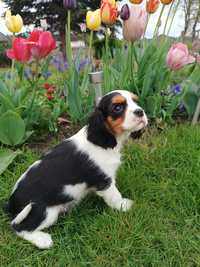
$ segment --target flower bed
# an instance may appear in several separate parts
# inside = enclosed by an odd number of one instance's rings
[[[73,15],[74,9],[79,7],[75,1],[64,1],[64,6],[67,10],[68,16],[66,27],[66,50],[63,54],[56,46],[56,40],[49,31],[35,29],[25,38],[18,36],[23,26],[23,20],[19,15],[13,16],[9,10],[6,14],[5,21],[8,29],[13,33],[12,47],[6,51],[7,55],[12,61],[12,67],[10,71],[1,73],[0,92],[0,144],[4,146],[17,147],[46,132],[57,132],[60,124],[66,124],[73,123],[84,124],[94,105],[95,91],[93,87],[89,82],[88,74],[92,71],[103,70],[103,77],[102,92],[106,93],[114,89],[123,89],[131,91],[139,97],[139,104],[144,107],[151,121],[161,126],[174,120],[176,114],[183,114],[191,118],[195,110],[199,95],[200,74],[199,55],[192,54],[186,45],[179,40],[174,44],[167,36],[173,23],[174,15],[179,6],[179,1],[165,0],[147,0],[145,9],[142,0],[130,0],[130,3],[120,6],[113,0],[102,0],[98,10],[86,12],[86,25],[89,32],[88,50],[73,55],[71,44],[71,23],[70,19]],[[154,32],[154,38],[150,40],[144,38],[149,19],[158,9],[159,5],[163,5]],[[102,47],[102,57],[97,61],[94,57],[93,47],[95,33],[104,33],[104,39]],[[117,40],[117,45],[111,48],[110,28],[113,30],[117,21],[121,21],[123,32],[123,40]],[[164,27],[163,37],[159,37],[159,29],[164,10],[168,4],[175,8],[170,8]]]

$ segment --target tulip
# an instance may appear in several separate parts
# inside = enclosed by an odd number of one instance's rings
[[[159,0],[147,0],[146,4],[146,8],[147,12],[151,14],[151,13],[155,13],[156,12],[158,8],[160,3]]]
[[[142,0],[129,0],[129,2],[131,2],[133,4],[140,4],[144,1]]]
[[[160,0],[162,4],[166,5],[170,4],[173,0]]]
[[[182,43],[178,43],[173,45],[172,46],[169,51],[167,55],[166,62],[169,68],[173,70],[177,70],[181,69],[184,66],[191,63],[195,62],[195,58],[189,54],[189,53],[188,49],[186,45]]]
[[[63,5],[66,9],[70,10],[68,9],[75,9],[77,6],[77,4],[76,0],[63,0]]]
[[[113,7],[117,6],[116,5],[116,1],[114,0],[103,0],[101,1],[109,4]]]
[[[56,47],[56,42],[52,35],[49,31],[42,31],[37,30],[33,31],[27,41],[29,43],[31,54],[34,58],[39,59],[43,58],[49,55],[51,51],[55,49]]]
[[[98,31],[101,25],[101,18],[100,9],[95,10],[97,11],[91,12],[93,11],[88,11],[86,17],[86,22],[87,28],[91,30],[92,31]]]
[[[147,19],[147,14],[145,10],[140,6],[131,6],[130,9],[130,15],[129,19],[124,21],[123,24],[123,35],[125,40],[133,42],[136,40],[140,39],[144,33]]]
[[[114,0],[102,0],[101,5],[101,9],[100,7],[101,13],[101,19],[104,24],[110,25],[115,23],[117,19],[118,14],[117,9],[117,8],[116,4]]]
[[[6,51],[7,57],[13,60],[16,60],[20,62],[26,62],[30,60],[31,56],[29,45],[27,44],[27,40],[23,38],[16,38],[13,40],[12,49],[9,49]]]
[[[129,19],[130,15],[130,10],[128,5],[126,4],[122,6],[120,13],[120,17],[122,20],[126,20]]]
[[[6,13],[5,20],[5,24],[8,30],[13,33],[17,33],[20,32],[23,26],[23,21],[20,15],[18,13],[16,16],[12,16],[11,12],[9,9]]]

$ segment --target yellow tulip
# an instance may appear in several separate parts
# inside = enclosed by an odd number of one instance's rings
[[[100,9],[96,9],[98,10],[91,12],[93,11],[88,11],[86,16],[86,20],[87,28],[91,30],[92,31],[98,31],[101,25],[101,18]]]
[[[13,33],[17,33],[20,32],[23,26],[23,21],[20,15],[18,13],[16,16],[12,16],[11,12],[9,9],[6,13],[5,20],[5,24],[8,30]]]

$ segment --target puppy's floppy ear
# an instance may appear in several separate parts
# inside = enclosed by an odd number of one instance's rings
[[[116,138],[112,134],[107,128],[105,124],[105,119],[103,113],[100,109],[96,108],[96,109],[93,114],[89,117],[88,124],[88,126],[87,139],[94,144],[102,147],[106,149],[109,148],[114,148],[117,144]]]

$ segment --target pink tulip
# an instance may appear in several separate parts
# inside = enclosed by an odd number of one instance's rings
[[[177,70],[182,68],[184,66],[191,63],[195,62],[195,58],[189,54],[189,52],[188,48],[185,44],[181,43],[179,43],[172,45],[172,46],[168,52],[166,61],[169,68],[173,70]]]
[[[40,59],[45,57],[49,55],[50,52],[56,48],[56,42],[52,35],[49,31],[42,31],[36,30],[32,32],[30,36],[27,40],[30,46],[30,50],[33,57],[37,59]]]
[[[27,43],[27,40],[23,38],[16,38],[13,40],[12,49],[8,49],[6,52],[8,58],[21,62],[26,62],[30,60],[31,55],[30,51],[29,46]]]
[[[141,38],[144,33],[147,20],[147,14],[144,8],[138,5],[137,6],[131,5],[130,8],[130,16],[127,20],[123,21],[123,35],[125,40],[133,42]]]

